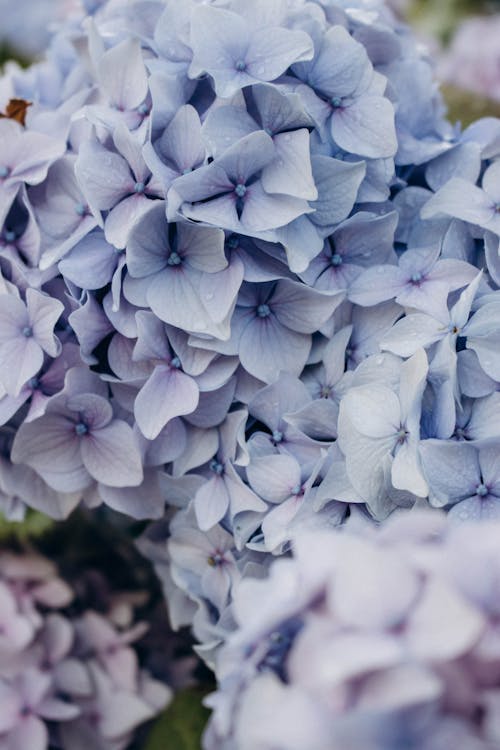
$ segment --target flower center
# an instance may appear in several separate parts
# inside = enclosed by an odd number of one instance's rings
[[[266,304],[262,304],[257,307],[257,315],[262,318],[265,318],[269,316],[271,311],[270,310],[269,306]]]
[[[134,192],[138,194],[142,194],[143,193],[145,189],[145,186],[144,182],[136,182],[134,186]]]
[[[218,550],[213,553],[215,554],[209,556],[207,560],[208,564],[212,567],[217,567],[221,565],[225,562],[224,557],[224,555]]]
[[[419,272],[415,272],[417,273],[412,274],[411,278],[411,282],[416,284],[422,280],[422,274]]]
[[[246,62],[242,59],[240,59],[235,63],[235,67],[237,71],[242,72],[246,70],[247,66]]]
[[[0,178],[5,178],[9,176],[10,171],[8,167],[4,165],[0,165]]]
[[[296,484],[291,490],[291,494],[297,496],[295,495],[299,495],[301,492],[302,488],[300,484]]]
[[[476,491],[476,495],[480,497],[484,497],[484,496],[488,495],[488,488],[482,483],[477,486]]]
[[[407,438],[409,434],[408,430],[403,426],[402,426],[397,433],[397,443],[401,445],[401,444],[405,443]]]
[[[149,107],[144,103],[140,105],[138,109],[138,113],[142,115],[148,115],[150,110],[149,111]]]
[[[170,254],[167,261],[167,264],[171,266],[176,266],[181,264],[182,263],[182,259],[177,252],[174,251],[170,253]]]
[[[272,439],[273,443],[277,444],[283,441],[283,433],[279,430],[274,430],[272,434]]]
[[[322,398],[326,399],[330,398],[331,393],[331,389],[328,385],[324,385],[321,387],[320,394],[320,398]]]
[[[247,191],[247,187],[243,184],[242,183],[238,183],[235,187],[235,191],[234,191],[238,198],[243,198],[245,195]]]
[[[17,233],[12,230],[6,230],[4,233],[4,238],[7,243],[13,243],[16,239],[16,234]]]
[[[29,326],[27,326],[23,328],[22,331],[23,336],[27,338],[31,338],[33,335],[33,331],[31,327]]]
[[[86,215],[87,211],[87,206],[81,203],[77,203],[75,206],[75,211],[77,215],[82,216],[82,217]]]
[[[75,425],[75,432],[78,436],[82,436],[88,433],[89,430],[87,425],[82,421]]]
[[[224,467],[222,463],[221,463],[215,459],[213,459],[210,463],[209,467],[211,471],[212,471],[218,476],[222,475],[224,471]]]
[[[332,107],[337,108],[341,107],[342,105],[342,99],[339,97],[334,97],[331,99],[331,103]]]
[[[337,253],[334,253],[331,257],[331,265],[336,266],[338,266],[342,264],[343,260],[341,255]]]
[[[171,367],[175,369],[179,369],[181,366],[181,362],[179,357],[177,356],[176,356],[171,360],[170,365]]]

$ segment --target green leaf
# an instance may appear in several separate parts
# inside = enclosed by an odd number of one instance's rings
[[[161,715],[154,725],[144,746],[144,750],[200,750],[201,744],[201,736],[209,715],[210,711],[202,706],[201,701],[207,693],[207,689],[192,688],[181,691],[177,694],[170,705]]]

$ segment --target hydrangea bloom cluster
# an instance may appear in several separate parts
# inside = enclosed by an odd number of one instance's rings
[[[496,517],[500,509],[499,423],[500,395],[500,123],[488,118],[463,131],[447,122],[431,69],[409,33],[378,0],[218,0],[214,2],[163,0],[86,2],[87,17],[77,18],[55,36],[47,59],[25,71],[10,65],[0,83],[0,322],[0,503],[9,517],[21,517],[26,504],[63,519],[83,500],[90,508],[102,503],[138,519],[160,519],[167,503],[179,508],[167,547],[153,544],[176,624],[192,623],[207,654],[231,625],[229,606],[235,581],[250,570],[265,572],[271,556],[285,551],[296,528],[338,525],[359,505],[377,520],[420,502],[447,509],[454,518]],[[13,99],[30,104],[15,120],[8,116]]]
[[[275,560],[267,580],[245,579],[234,588],[234,615],[238,627],[217,658],[218,691],[206,700],[215,708],[204,738],[204,750],[270,750],[277,747],[292,750],[398,750],[402,748],[484,750],[499,746],[500,684],[498,633],[500,562],[498,522],[455,525],[440,513],[413,511],[394,517],[378,530],[374,524],[352,518],[342,529],[298,535],[294,542],[294,557]]]
[[[123,750],[128,747],[137,727],[157,714],[170,701],[171,691],[167,686],[153,679],[149,673],[141,668],[133,643],[144,635],[148,625],[142,622],[134,622],[133,609],[124,596],[115,596],[115,605],[107,616],[89,609],[81,611],[70,586],[60,578],[53,564],[43,557],[5,553],[0,558],[0,746],[6,750],[18,748],[45,750],[50,746],[68,750],[83,750],[90,747],[100,750]]]

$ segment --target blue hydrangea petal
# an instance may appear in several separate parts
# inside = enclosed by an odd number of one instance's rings
[[[394,122],[394,109],[392,104],[388,99],[377,96],[363,95],[347,106],[334,110],[331,119],[331,131],[333,139],[341,148],[351,153],[372,158],[381,158],[392,157],[396,154],[398,146]]]

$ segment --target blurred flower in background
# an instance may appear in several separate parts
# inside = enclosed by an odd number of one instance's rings
[[[39,56],[45,49],[51,36],[51,31],[55,26],[81,10],[82,4],[79,0],[18,0],[14,3],[10,0],[0,0],[0,16],[1,20],[0,33],[0,45],[4,47],[10,52],[28,58]]]
[[[438,74],[439,78],[461,88],[473,91],[496,101],[500,101],[500,12],[491,16],[478,16],[467,19],[461,23],[452,39],[449,47],[444,53],[438,68]]]

